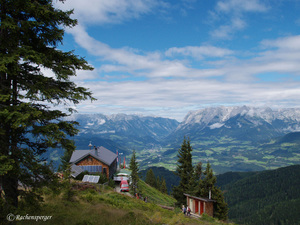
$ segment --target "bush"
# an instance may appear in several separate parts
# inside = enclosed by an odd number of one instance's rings
[[[93,174],[99,176],[100,176],[100,178],[98,182],[98,184],[103,184],[109,181],[108,180],[108,179],[105,174],[101,173],[96,173],[98,174]]]
[[[72,185],[72,188],[75,190],[82,191],[92,189],[92,190],[96,190],[96,186],[92,184],[86,183],[76,183]]]
[[[109,179],[108,186],[112,188],[116,187],[115,186],[115,183],[113,179]]]

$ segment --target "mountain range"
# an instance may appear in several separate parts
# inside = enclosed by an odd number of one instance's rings
[[[189,112],[184,119],[170,136],[179,136],[186,135],[193,139],[200,135],[205,136],[229,136],[233,138],[238,139],[253,141],[265,140],[271,138],[280,136],[290,132],[300,131],[300,109],[285,109],[273,110],[270,108],[259,108],[243,106],[227,107],[221,106],[223,107],[218,107],[202,109],[197,111]]]
[[[120,150],[129,155],[133,149],[137,150],[141,150],[146,148],[150,148],[161,143],[161,141],[173,131],[179,124],[179,122],[173,119],[169,119],[157,117],[143,116],[137,115],[115,114],[110,116],[101,114],[75,114],[67,119],[79,122],[80,126],[77,128],[81,131],[75,138],[76,145],[77,149],[86,149],[90,142],[95,145],[102,145],[113,150]]]
[[[300,163],[299,139],[300,123],[300,109],[284,108],[276,110],[267,107],[263,108],[244,106],[225,107],[225,106],[201,109],[189,112],[181,123],[173,119],[149,116],[118,114],[111,115],[95,114],[74,114],[67,119],[79,122],[79,134],[73,138],[76,144],[77,149],[88,149],[89,143],[98,146],[103,146],[115,152],[119,152],[128,157],[135,149],[142,169],[150,166],[162,166],[170,170],[175,170],[178,150],[185,136],[190,139],[193,150],[193,162],[204,161],[210,161],[215,172],[220,173],[228,171],[252,171],[270,169]]]

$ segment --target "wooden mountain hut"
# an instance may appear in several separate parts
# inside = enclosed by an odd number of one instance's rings
[[[72,168],[72,174],[76,175],[77,174],[78,176],[79,171],[87,171],[91,174],[96,173],[101,173],[105,174],[108,178],[112,178],[114,174],[117,170],[117,155],[109,150],[101,146],[102,147],[95,147],[94,149],[88,150],[75,150],[72,155],[70,161],[73,167]]]

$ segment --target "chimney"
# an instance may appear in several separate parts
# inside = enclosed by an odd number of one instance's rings
[[[211,189],[209,189],[209,199],[211,199]]]
[[[95,155],[98,156],[98,148],[95,146],[94,145]]]
[[[90,151],[92,147],[91,140],[88,146],[90,147]]]

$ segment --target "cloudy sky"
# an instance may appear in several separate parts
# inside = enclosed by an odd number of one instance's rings
[[[55,0],[56,7],[66,10],[74,9],[73,18],[78,19],[78,25],[74,28],[66,30],[64,42],[59,48],[66,51],[75,50],[75,53],[85,58],[94,68],[93,72],[79,71],[74,81],[79,85],[90,89],[97,101],[91,102],[83,102],[76,107],[79,113],[99,113],[110,114],[119,113],[153,115],[178,119],[180,122],[188,111],[211,106],[227,105],[242,105],[280,107],[300,107],[300,0],[87,0],[67,0],[64,4]]]

